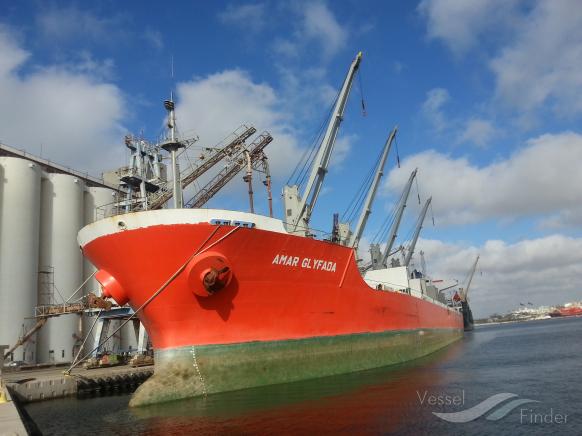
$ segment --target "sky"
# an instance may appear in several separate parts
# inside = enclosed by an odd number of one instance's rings
[[[95,175],[127,164],[123,136],[131,132],[155,140],[162,132],[165,113],[162,102],[174,92],[178,127],[184,136],[198,135],[200,146],[214,146],[243,123],[271,133],[275,140],[266,149],[273,173],[276,215],[282,216],[280,194],[305,150],[309,148],[326,117],[353,57],[361,50],[364,58],[353,86],[323,190],[312,217],[313,228],[329,231],[333,212],[343,213],[372,167],[391,129],[398,124],[397,144],[400,167],[393,147],[360,249],[362,258],[386,218],[390,215],[413,168],[418,168],[418,186],[414,186],[399,235],[401,243],[410,235],[420,209],[419,199],[433,198],[416,251],[424,250],[428,274],[449,283],[463,280],[478,253],[481,257],[469,297],[476,317],[505,312],[529,303],[535,306],[582,300],[582,61],[582,9],[576,0],[531,0],[313,1],[113,2],[38,1],[0,2],[0,142]],[[208,204],[212,207],[246,210],[249,204],[240,176]],[[259,182],[254,184],[258,212],[266,213],[266,197]]]

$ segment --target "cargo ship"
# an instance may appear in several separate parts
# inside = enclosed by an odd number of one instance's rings
[[[578,316],[582,316],[582,304],[578,303],[567,303],[564,307],[558,308],[550,312],[549,315],[551,317],[559,317]]]
[[[308,223],[320,191],[354,76],[361,61],[361,52],[352,62],[334,105],[332,116],[313,162],[307,186],[300,196],[298,185],[284,187],[285,220],[239,211],[183,207],[180,183],[173,183],[173,208],[124,213],[102,219],[81,229],[78,241],[84,256],[95,265],[103,296],[114,299],[119,305],[129,304],[146,328],[155,352],[155,374],[134,393],[130,405],[138,406],[270,384],[283,383],[362,370],[399,363],[427,355],[461,338],[463,334],[463,314],[440,297],[413,286],[414,275],[409,273],[407,264],[397,268],[378,267],[366,272],[357,258],[357,248],[394,135],[394,129],[385,146],[357,226],[353,231],[335,219],[329,238],[316,238]],[[173,102],[167,102],[169,135],[163,147],[173,153],[181,147],[174,131]],[[400,286],[394,287],[390,282],[396,271],[402,278]],[[180,172],[173,165],[174,181]]]

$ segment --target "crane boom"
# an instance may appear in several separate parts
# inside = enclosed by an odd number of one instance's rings
[[[231,156],[237,153],[246,140],[251,136],[257,132],[255,127],[242,126],[244,130],[239,134],[237,134],[235,138],[223,148],[215,150],[204,162],[182,177],[181,182],[182,191],[194,181],[227,156]],[[156,196],[149,201],[149,209],[161,209],[173,196],[173,191],[170,186],[165,186],[153,195]]]
[[[358,246],[360,239],[372,210],[371,208],[382,176],[383,176],[383,171],[387,157],[389,154],[391,147],[396,135],[398,127],[396,125],[389,135],[387,139],[373,180],[368,192],[362,211],[355,229],[347,245],[354,248]]]
[[[468,295],[469,289],[473,279],[476,269],[478,261],[480,257],[479,255],[478,255],[472,267],[468,281],[466,289],[465,288],[463,299],[468,302]]]
[[[324,179],[327,172],[331,156],[349,95],[354,78],[362,58],[362,54],[360,51],[352,62],[344,81],[323,139],[313,163],[309,178],[303,194],[299,196],[299,189],[298,185],[285,186],[283,193],[288,231],[309,234],[309,220],[321,190]]]
[[[414,252],[415,247],[418,240],[427,211],[433,197],[430,197],[426,202],[420,214],[414,234],[413,238],[405,258],[404,262],[404,266],[409,266],[410,261]]]
[[[239,153],[239,155],[232,166],[226,167],[217,174],[203,187],[198,192],[198,193],[187,202],[186,207],[193,208],[197,208],[201,207],[206,203],[223,187],[246,166],[246,160],[243,153]],[[269,133],[263,131],[250,146],[250,156],[252,163],[256,162],[262,158],[264,149],[273,139]]]
[[[385,250],[381,261],[378,266],[381,268],[386,265],[395,241],[397,236],[397,234],[402,218],[404,210],[406,206],[409,195],[414,179],[417,173],[417,168],[411,174],[403,191],[402,195],[393,224],[390,231],[390,235],[387,241],[386,249]]]

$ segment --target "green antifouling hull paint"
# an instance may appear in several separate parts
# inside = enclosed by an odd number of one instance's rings
[[[167,350],[158,350],[155,354],[155,374],[138,388],[130,402],[130,406],[140,406],[259,386],[284,383],[352,372],[401,363],[427,355],[452,343],[462,337],[462,329],[442,329],[420,330],[358,334],[304,339],[219,345],[190,346]]]

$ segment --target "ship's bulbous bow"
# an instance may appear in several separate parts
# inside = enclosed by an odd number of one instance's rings
[[[99,282],[102,288],[102,295],[108,298],[112,298],[116,301],[119,306],[123,306],[129,302],[129,299],[125,291],[119,282],[108,272],[104,270],[99,270],[95,275],[95,279]]]

